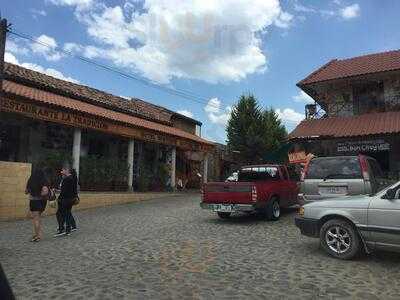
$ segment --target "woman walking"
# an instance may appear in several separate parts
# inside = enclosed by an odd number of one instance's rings
[[[74,227],[74,225],[76,229],[75,221],[72,215],[71,209],[78,195],[77,190],[77,181],[76,176],[72,175],[72,170],[68,167],[64,167],[61,171],[62,178],[60,194],[58,198],[58,204],[57,219],[59,227],[55,237],[57,237],[65,235],[69,235]]]
[[[45,209],[47,204],[47,198],[49,194],[49,189],[48,184],[43,171],[37,168],[32,174],[27,183],[26,190],[26,194],[29,194],[30,208],[33,226],[33,230],[34,234],[31,240],[33,242],[39,242],[42,237],[42,232],[41,215]]]

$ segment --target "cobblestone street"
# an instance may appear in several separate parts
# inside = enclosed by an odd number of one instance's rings
[[[363,256],[355,261],[340,261],[329,257],[319,249],[318,240],[302,237],[293,223],[294,211],[285,213],[279,222],[269,222],[258,219],[253,216],[239,215],[229,220],[220,220],[215,214],[199,209],[199,196],[187,196],[136,203],[83,211],[75,213],[80,229],[71,236],[56,239],[51,236],[56,228],[55,216],[44,219],[45,239],[36,244],[30,243],[31,223],[27,221],[0,223],[0,260],[18,299],[115,299],[119,298],[140,299],[340,299],[400,299],[400,254],[380,253],[369,256]]]

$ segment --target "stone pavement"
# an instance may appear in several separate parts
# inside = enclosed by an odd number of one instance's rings
[[[55,239],[50,237],[56,228],[55,217],[49,217],[44,220],[46,238],[36,245],[29,242],[31,226],[28,221],[0,223],[0,260],[18,299],[258,299],[400,299],[400,254],[381,253],[362,257],[354,261],[340,261],[329,257],[319,249],[318,240],[302,237],[293,223],[294,212],[287,212],[279,222],[268,222],[247,215],[236,216],[229,220],[220,220],[213,213],[201,210],[198,205],[200,197],[187,195],[183,197],[163,199],[82,211],[76,213],[80,230],[69,237]]]

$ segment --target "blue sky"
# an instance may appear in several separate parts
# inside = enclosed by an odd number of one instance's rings
[[[12,24],[13,30],[31,35],[52,47],[45,47],[18,39],[10,35],[7,43],[6,60],[54,76],[71,80],[122,96],[140,98],[189,115],[203,122],[203,137],[222,142],[226,141],[225,128],[231,107],[242,93],[253,93],[263,106],[273,106],[290,132],[302,118],[305,104],[310,100],[294,85],[315,69],[333,58],[344,58],[400,48],[400,20],[398,16],[400,1],[348,0],[313,1],[297,0],[232,0],[228,1],[164,0],[38,0],[32,1],[14,0],[1,3],[1,12]],[[91,66],[56,51],[56,46],[77,54],[112,66],[168,87],[188,91],[203,98],[203,103],[177,97]]]

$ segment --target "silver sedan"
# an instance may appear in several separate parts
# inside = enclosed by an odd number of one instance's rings
[[[322,247],[326,252],[335,257],[342,259],[352,259],[362,248],[368,253],[374,250],[379,250],[400,251],[400,182],[397,183],[383,190],[376,194],[368,196],[353,196],[343,197],[307,204],[300,208],[299,215],[295,220],[296,225],[300,230],[303,235],[319,238]]]

